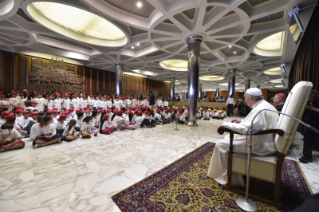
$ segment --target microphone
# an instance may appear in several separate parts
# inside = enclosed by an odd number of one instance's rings
[[[259,111],[254,117],[251,123],[251,131],[253,128],[253,124],[254,120],[260,113],[264,111],[268,111],[278,113],[289,117],[297,121],[308,128],[319,134],[319,130],[304,122],[288,114],[282,112],[276,111],[278,110],[263,109]]]
[[[252,120],[250,130],[250,140],[248,156],[248,167],[247,172],[246,191],[245,198],[243,197],[238,197],[236,200],[237,205],[244,210],[248,209],[249,207],[249,211],[257,211],[257,206],[253,201],[248,199],[250,176],[251,154],[252,148],[252,146],[253,124],[255,119],[260,113],[264,111],[268,111],[284,115],[285,116],[287,116],[297,121],[308,128],[319,134],[319,130],[300,120],[290,115],[276,110],[266,109],[262,109],[256,114]]]

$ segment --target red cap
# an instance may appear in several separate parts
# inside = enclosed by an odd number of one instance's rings
[[[55,94],[56,97],[60,97],[60,94],[56,93],[58,94]]]
[[[58,119],[58,121],[65,120],[67,116],[65,115],[61,115]]]
[[[89,107],[90,110],[94,109],[92,108],[94,107]]]
[[[100,109],[98,109],[97,112],[100,113],[103,111]]]
[[[70,108],[69,111],[70,112],[74,112],[74,108]]]
[[[84,110],[87,110],[89,108],[85,107],[84,106]]]
[[[31,104],[39,104],[35,101],[32,101]]]
[[[3,111],[2,113],[1,111],[1,116],[7,115],[11,113],[8,111]]]
[[[18,110],[18,109],[23,111],[25,109],[22,107],[16,107],[16,110]]]
[[[23,114],[31,113],[29,111],[22,111]]]
[[[111,109],[107,109],[106,112],[111,112],[112,110]]]
[[[88,113],[91,111],[87,110],[84,112]]]
[[[122,113],[122,110],[118,110],[117,113],[118,115],[122,115],[123,111]]]
[[[16,92],[11,92],[12,95],[16,95]]]
[[[18,109],[14,112],[17,113],[22,113],[23,111],[19,109]]]
[[[285,98],[287,97],[286,94],[282,93],[278,93],[280,94],[276,94],[275,96],[279,96]]]
[[[40,113],[36,112],[32,112],[31,115],[38,115]]]
[[[107,115],[106,113],[103,117],[103,119],[107,120],[109,117],[108,113]]]
[[[68,93],[64,93],[63,95],[64,97],[68,97],[69,96]]]
[[[11,120],[17,117],[13,114],[10,114],[6,116],[6,120]]]

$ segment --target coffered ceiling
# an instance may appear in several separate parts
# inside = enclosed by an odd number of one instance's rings
[[[124,63],[124,72],[144,74],[147,78],[163,81],[167,81],[172,77],[176,77],[179,83],[175,86],[177,91],[186,91],[187,81],[187,71],[169,70],[168,66],[163,67],[159,64],[165,60],[187,60],[187,48],[186,39],[191,35],[197,34],[203,36],[201,47],[200,79],[210,79],[215,81],[202,80],[203,90],[214,91],[218,86],[222,90],[227,90],[228,69],[237,68],[236,81],[238,90],[243,90],[245,81],[250,78],[252,87],[258,85],[262,88],[277,89],[281,84],[281,70],[274,71],[284,62],[292,62],[294,56],[298,46],[294,44],[288,32],[288,24],[286,24],[287,12],[297,5],[306,6],[314,4],[317,0],[167,0],[63,0],[48,1],[37,4],[37,0],[0,0],[0,49],[20,53],[29,52],[44,53],[71,59],[89,67],[111,71],[115,71],[115,63]],[[305,29],[308,24],[313,8],[300,12],[300,17]],[[63,4],[72,7],[63,8]],[[141,3],[141,7],[137,7],[137,3]],[[289,64],[287,67],[289,75]]]

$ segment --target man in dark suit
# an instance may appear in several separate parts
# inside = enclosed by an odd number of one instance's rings
[[[152,92],[151,90],[149,93],[149,104],[150,108],[153,108],[155,104],[155,97]]]

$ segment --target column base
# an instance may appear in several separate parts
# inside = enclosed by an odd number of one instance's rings
[[[197,121],[190,121],[185,125],[192,127],[198,127],[197,123],[195,122]]]

